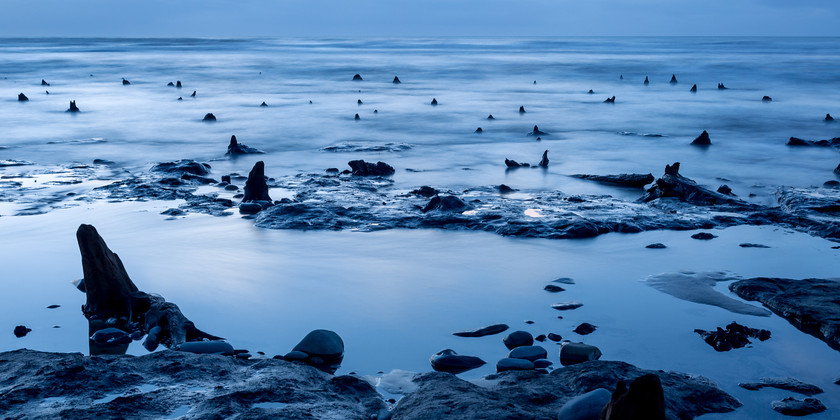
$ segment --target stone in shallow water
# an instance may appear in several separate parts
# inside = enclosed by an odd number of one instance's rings
[[[761,341],[765,341],[770,338],[771,333],[767,330],[751,328],[733,322],[727,326],[725,330],[719,327],[714,331],[708,331],[697,329],[694,331],[703,337],[704,341],[711,346],[717,351],[721,352],[743,347],[751,343],[748,338],[756,338]]]
[[[343,360],[344,346],[343,341],[337,333],[329,330],[318,329],[310,332],[293,348],[293,351],[300,351],[310,356],[305,362],[319,369],[328,373],[334,373],[338,368]]]
[[[496,367],[498,372],[508,371],[513,370],[534,370],[535,368],[534,363],[529,360],[524,359],[512,358],[505,358],[498,361]]]
[[[95,332],[89,339],[100,345],[113,345],[126,344],[132,341],[129,335],[126,331],[116,328],[105,328]]]
[[[583,306],[583,304],[579,302],[562,302],[560,303],[556,303],[551,306],[554,309],[563,311],[576,309]]]
[[[449,349],[445,349],[432,356],[430,360],[432,367],[435,371],[447,372],[457,374],[464,372],[483,366],[486,362],[479,358],[474,356],[460,355],[453,350]]]
[[[226,342],[222,341],[196,341],[194,342],[188,342],[182,343],[174,348],[175,350],[199,354],[233,354],[234,352],[233,346]]]
[[[749,243],[742,243],[738,245],[743,248],[770,248],[769,246],[761,244]]]
[[[661,243],[654,243],[647,245],[646,248],[651,249],[663,249],[667,248],[667,246]]]
[[[821,401],[815,398],[806,398],[802,400],[799,400],[789,397],[779,401],[773,401],[771,405],[774,410],[784,415],[793,416],[803,416],[811,414],[823,412],[827,409]]]
[[[26,336],[28,333],[32,331],[31,329],[27,327],[22,325],[19,325],[15,327],[13,332],[16,337],[19,338]]]
[[[586,335],[590,334],[596,330],[597,326],[584,322],[576,327],[573,331],[578,334],[582,335]]]
[[[565,291],[565,289],[559,286],[553,285],[546,285],[544,288],[544,290],[549,292],[554,293]]]
[[[691,238],[699,240],[710,240],[716,238],[717,236],[710,233],[704,232],[703,232],[691,235]]]
[[[573,343],[569,342],[562,345],[559,353],[560,361],[563,366],[567,366],[594,360],[598,360],[602,356],[601,350],[594,346],[581,343]]]
[[[532,362],[539,359],[544,359],[547,357],[547,353],[546,349],[541,346],[523,346],[512,349],[509,353],[507,357],[514,359],[523,359],[528,360]]]
[[[515,331],[509,334],[503,338],[503,342],[508,349],[511,350],[518,347],[525,346],[530,346],[533,344],[534,340],[533,336],[529,333],[525,331]]]
[[[505,331],[510,327],[505,324],[495,324],[489,326],[473,330],[469,330],[457,332],[453,333],[453,335],[461,337],[480,337],[497,334]]]
[[[813,395],[822,393],[825,391],[815,385],[805,383],[794,378],[786,377],[764,377],[766,378],[761,378],[759,382],[745,383],[739,383],[738,385],[743,388],[750,390],[758,390],[762,388],[769,387],[781,389],[799,393],[805,395]]]
[[[648,277],[645,281],[648,285],[660,291],[680,299],[701,304],[716,306],[736,313],[759,316],[769,316],[770,312],[765,309],[751,305],[729,297],[714,289],[716,282],[738,280],[737,276],[727,272],[697,272],[686,271],[678,272],[664,273]]]
[[[565,403],[558,413],[557,420],[600,420],[602,411],[605,405],[610,402],[612,393],[608,390],[604,388],[598,388],[598,389],[585,393],[573,398]]]

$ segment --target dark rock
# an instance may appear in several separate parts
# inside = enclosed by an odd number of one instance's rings
[[[176,88],[182,88],[182,84],[180,80],[176,81]],[[193,96],[195,96],[194,94]]]
[[[461,337],[480,337],[497,334],[505,331],[510,327],[505,324],[495,324],[474,330],[469,330],[457,332],[453,333],[453,335]]]
[[[364,103],[360,100],[362,99],[357,99],[357,105],[361,105]]]
[[[507,355],[508,358],[519,359],[523,359],[528,360],[532,362],[539,359],[545,359],[547,356],[547,351],[541,346],[528,345],[526,346],[521,346],[513,348]]]
[[[41,86],[50,86],[49,82],[48,84],[43,78],[41,81]]]
[[[594,90],[590,89],[587,93],[589,94],[593,94],[595,93]]]
[[[500,184],[497,188],[500,193],[503,194],[508,194],[514,192],[519,190],[510,187],[504,184]]]
[[[793,416],[803,416],[822,412],[827,409],[822,402],[815,398],[806,398],[802,400],[799,400],[789,397],[779,401],[774,401],[770,404],[774,410],[784,415]]]
[[[529,167],[530,167],[530,164],[526,163],[519,163],[513,160],[507,159],[505,159],[505,163],[508,168]]]
[[[616,97],[614,96],[610,97],[609,97],[602,102],[607,103],[614,104],[616,100]]]
[[[177,99],[178,101],[182,101],[184,99],[182,97],[178,97]]]
[[[697,86],[695,83],[690,90],[691,93],[696,93],[697,91]]]
[[[553,333],[549,333],[547,336],[548,339],[554,342],[559,342],[562,340],[562,336],[558,334]]]
[[[354,116],[354,120],[358,121],[359,119],[360,121],[360,117],[358,113],[357,112]]]
[[[374,111],[374,114],[376,114],[378,113],[378,109],[374,109],[373,113]]]
[[[770,331],[761,329],[750,328],[733,322],[727,326],[725,330],[719,327],[714,332],[697,329],[693,330],[700,335],[706,343],[713,347],[717,352],[728,351],[737,348],[741,348],[751,343],[748,338],[756,338],[761,341],[765,341],[770,338]]]
[[[531,371],[517,371],[494,374],[496,380],[490,381],[491,385],[479,386],[446,373],[432,372],[415,376],[413,381],[418,390],[404,396],[393,409],[392,414],[394,419],[556,419],[560,408],[574,397],[600,388],[613,389],[619,380],[630,381],[651,372],[660,378],[665,397],[665,413],[669,419],[688,419],[714,412],[730,412],[741,406],[737,400],[721,390],[708,379],[681,373],[643,370],[622,362],[595,361],[555,370],[548,374],[541,374]]]
[[[765,96],[762,97],[762,101],[767,102],[773,101],[771,97],[765,95]]]
[[[125,85],[129,85],[131,84],[130,81],[129,81],[124,78],[122,80],[122,84]]]
[[[19,338],[26,336],[28,333],[32,331],[31,329],[26,327],[27,326],[19,325],[14,328],[13,332],[16,337]]]
[[[578,178],[627,187],[634,188],[642,188],[646,185],[654,182],[654,175],[650,174],[629,174],[607,175],[599,175],[577,174],[571,176]]]
[[[141,418],[152,419],[181,417],[189,407],[188,417],[207,418],[336,418],[352,420],[369,420],[386,407],[381,396],[367,381],[349,376],[326,375],[309,366],[271,359],[245,360],[225,356],[174,351],[157,352],[142,356],[87,357],[79,353],[53,353],[20,350],[0,354],[0,363],[5,367],[0,374],[0,381],[5,384],[0,393],[0,410],[6,418],[53,418],[86,419]],[[283,408],[258,408],[263,403],[281,401]],[[107,402],[93,403],[105,396]]]
[[[483,133],[483,131],[481,127],[478,127],[474,132],[474,133],[479,134]]]
[[[725,90],[729,88],[725,87],[723,83],[718,83],[718,89],[721,90]]]
[[[644,82],[642,82],[646,85],[648,85],[650,83],[648,78],[646,75]]]
[[[412,191],[411,190],[411,194],[417,195],[419,196],[428,198],[437,195],[440,191],[434,188],[427,186],[421,186],[421,187]]]
[[[352,79],[354,81],[361,81],[364,79],[359,75],[361,74],[355,74]]]
[[[430,104],[434,106],[438,105],[438,100],[437,102],[436,98],[433,98],[433,99]]]
[[[537,125],[535,125],[532,131],[527,134],[530,136],[537,136],[544,135],[549,134],[540,130],[539,129]]]
[[[211,121],[215,121],[217,120],[214,114],[212,113],[208,113],[203,117],[203,121],[209,122]]]
[[[538,359],[534,361],[533,361],[535,368],[540,369],[545,369],[553,365],[553,364],[554,363],[547,359]]]
[[[493,120],[495,119],[491,113],[486,119],[489,120]]]
[[[717,192],[725,195],[734,196],[732,192],[732,190],[729,186],[724,184],[720,186],[717,190]]]
[[[238,143],[235,135],[232,135],[230,141],[226,154],[228,156],[232,155],[253,154],[263,154],[264,152],[258,149],[250,147],[246,145]]]
[[[761,302],[764,306],[785,319],[801,331],[814,336],[826,342],[831,348],[840,351],[840,306],[837,301],[840,296],[840,283],[832,280],[814,279],[795,280],[776,278],[765,278],[761,277],[737,281],[729,285],[729,289],[745,300]]]
[[[534,336],[534,340],[539,342],[543,342],[547,339],[546,335],[542,334],[540,334],[535,337]]]
[[[309,357],[310,356],[306,353],[301,351],[292,351],[283,356],[283,359],[289,361],[303,361]]]
[[[49,305],[45,308],[52,309],[58,308],[62,305],[53,304],[51,305]]]
[[[511,358],[505,358],[498,361],[496,367],[498,372],[508,371],[529,370],[534,370],[535,368],[533,362],[525,359]]]
[[[832,180],[828,181],[827,181],[823,184],[823,188],[840,188],[840,181]],[[835,169],[836,173],[840,174],[840,165],[837,166],[839,167]]]
[[[770,248],[769,246],[761,244],[749,243],[742,243],[738,245],[743,248]]]
[[[590,334],[596,330],[597,326],[584,322],[576,327],[573,331],[578,334],[581,335],[586,335]]]
[[[571,399],[563,405],[558,414],[557,420],[600,420],[603,408],[610,402],[612,393],[608,390],[604,388],[598,388],[598,389],[582,394]]]
[[[708,133],[705,129],[700,135],[691,142],[692,145],[703,146],[707,146],[711,145],[711,143],[710,138]]]
[[[623,80],[624,79],[622,74],[621,76],[620,74],[620,80]]]
[[[264,201],[270,202],[272,201],[268,193],[268,188],[264,173],[264,161],[257,161],[249,174],[249,175],[244,187],[244,196],[241,202]]]
[[[457,197],[449,195],[441,196],[437,195],[431,199],[422,210],[423,214],[433,210],[437,210],[449,212],[460,212],[469,209],[470,206]]]
[[[231,175],[224,175],[221,177],[221,181],[224,183],[228,183],[229,184],[232,182],[231,177]]]
[[[566,302],[562,303],[556,303],[550,306],[554,309],[563,311],[576,309],[582,306],[583,306],[583,304],[579,302]]]
[[[840,148],[840,137],[836,137],[831,139],[817,140],[805,140],[800,138],[794,137],[790,137],[786,145],[791,146],[802,146],[825,147],[831,147]]]
[[[190,96],[192,97],[196,97],[196,93],[198,92],[195,91],[194,90]]]
[[[646,248],[651,249],[663,249],[667,248],[667,246],[661,243],[654,243],[647,245]]]
[[[549,150],[545,150],[540,161],[538,165],[540,167],[547,168],[549,164],[549,160],[547,155],[548,151]]]
[[[670,79],[670,83],[673,84],[674,84],[678,83],[677,78],[676,80],[675,74],[672,74],[672,78]]]
[[[80,112],[80,110],[77,106],[75,101],[70,101],[70,105],[68,110],[66,111],[69,112]]]
[[[392,82],[394,84],[399,84],[401,83],[400,79],[396,76],[395,76]]]
[[[654,185],[648,189],[640,200],[643,202],[649,202],[657,199],[670,197],[699,206],[724,205],[724,204],[734,206],[741,208],[750,208],[751,206],[735,198],[709,190],[698,185],[694,181],[679,174],[679,161],[671,165],[666,165],[665,173],[661,178],[657,179]]]
[[[560,361],[563,366],[568,366],[600,359],[602,353],[597,347],[581,343],[575,343],[567,342],[562,345],[559,353]]]
[[[267,103],[263,101],[259,106],[262,107],[266,107],[269,105],[265,104]]]
[[[89,339],[99,345],[121,345],[130,343],[132,340],[128,332],[122,330],[117,328],[105,328],[95,332]]]
[[[544,288],[544,290],[549,292],[551,293],[555,293],[564,291],[565,289],[559,286],[555,285],[546,285]]]
[[[172,87],[176,86],[175,85],[173,82],[169,82],[167,85],[167,86]]]
[[[242,202],[238,208],[240,213],[247,215],[256,214],[263,210],[263,206],[259,203],[255,202]]]
[[[520,115],[521,113],[525,113],[526,112],[524,108],[524,106],[520,106],[519,111]]]
[[[838,165],[833,171],[836,175],[840,176],[840,164],[838,164]]]
[[[193,160],[179,160],[174,162],[166,162],[155,165],[151,170],[154,172],[158,172],[181,176],[185,174],[201,176],[209,175],[210,165],[205,163],[200,163]]]
[[[362,176],[389,176],[394,174],[395,170],[392,166],[380,161],[375,164],[361,160],[354,160],[348,162],[353,175]]]
[[[337,370],[343,360],[344,348],[344,344],[339,335],[332,331],[320,329],[310,331],[292,350],[306,353],[310,357],[305,362],[319,369],[332,374]]]
[[[834,119],[830,114],[826,114],[826,117],[825,115],[824,121],[834,121]]]
[[[710,240],[716,238],[717,236],[710,233],[705,232],[702,232],[691,235],[691,238],[699,240]]]
[[[805,383],[794,378],[786,377],[764,377],[766,378],[761,378],[759,382],[745,383],[739,383],[738,385],[744,389],[753,390],[758,390],[765,387],[774,388],[790,391],[809,396],[819,394],[824,392],[823,390],[815,385]]]
[[[533,336],[529,333],[525,331],[515,331],[511,333],[504,337],[502,341],[506,347],[510,350],[518,347],[525,346],[529,346],[533,345],[534,341]]]
[[[432,356],[430,360],[432,367],[435,371],[456,374],[462,373],[482,366],[487,363],[480,358],[473,356],[460,355],[450,349],[445,349]]]
[[[18,101],[24,102],[22,101],[28,101],[29,99],[25,94],[21,93],[19,93],[18,97]]]
[[[640,419],[653,420],[665,420],[665,399],[660,377],[653,373],[649,373],[632,380],[628,391],[624,381],[619,381],[608,405],[604,407],[602,418],[606,420]]]

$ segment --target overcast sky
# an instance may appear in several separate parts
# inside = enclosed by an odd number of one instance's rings
[[[640,35],[688,36],[703,35],[808,36],[840,36],[840,1],[836,0],[236,0],[0,0],[0,37],[31,36],[165,37],[176,36],[215,37],[294,36],[570,36],[605,35],[609,36]]]

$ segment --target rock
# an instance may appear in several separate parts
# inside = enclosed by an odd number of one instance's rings
[[[352,79],[354,81],[361,81],[364,79],[359,75],[361,74],[355,74]]]
[[[648,202],[661,198],[673,197],[681,201],[701,206],[722,205],[728,205],[735,206],[739,208],[751,208],[751,206],[735,198],[718,193],[699,186],[696,182],[679,174],[679,161],[671,165],[666,165],[665,174],[660,178],[656,180],[655,184],[646,191],[639,201]]]
[[[0,354],[0,363],[4,366],[0,379],[4,386],[0,393],[0,411],[5,417],[46,419],[53,418],[89,419],[128,418],[156,419],[182,417],[189,410],[187,417],[208,418],[329,418],[355,420],[369,420],[387,406],[374,387],[360,377],[327,375],[309,366],[271,359],[243,360],[225,356],[174,351],[163,351],[140,356],[87,357],[79,353],[53,353],[20,350]],[[272,401],[280,408],[271,408]]]
[[[250,171],[244,187],[244,196],[241,202],[264,201],[270,202],[272,201],[268,193],[268,188],[264,173],[264,161],[257,161],[251,171]]]
[[[592,391],[582,394],[567,401],[560,410],[557,416],[557,420],[600,420],[603,408],[610,402],[612,393],[608,390],[604,388],[599,388]]]
[[[604,407],[602,418],[606,420],[640,419],[653,420],[665,420],[665,398],[660,378],[657,374],[649,373],[632,380],[628,391],[624,381],[619,381],[608,405]]]
[[[392,82],[394,84],[399,84],[401,83],[400,79],[396,76],[395,76]]]
[[[18,97],[18,101],[22,102],[30,100],[29,99],[25,94],[21,93],[19,93]]]
[[[483,131],[481,127],[478,127],[474,132],[474,133],[479,134],[483,133]]]
[[[549,164],[549,160],[547,155],[548,151],[549,150],[545,150],[539,163],[538,166],[545,168],[547,168]]]
[[[203,118],[202,122],[203,121],[208,122],[212,122],[217,120],[214,114],[212,113],[207,113]]]
[[[718,83],[718,89],[721,90],[725,90],[729,88],[725,87],[723,83]]]
[[[570,285],[575,284],[575,282],[572,278],[564,277],[559,277],[551,282],[565,284]]]
[[[524,106],[520,106],[519,111],[520,115],[521,114],[526,112],[524,108]]]
[[[505,331],[510,327],[505,324],[495,324],[489,326],[473,330],[467,330],[453,333],[453,335],[461,337],[481,337],[489,335],[494,335]]]
[[[306,353],[301,351],[292,351],[283,356],[283,359],[289,361],[303,361],[309,357],[310,356]]]
[[[769,246],[761,244],[749,243],[742,243],[738,245],[743,248],[770,248]]]
[[[100,345],[118,345],[130,343],[132,340],[127,332],[117,328],[105,328],[95,332],[89,339]]]
[[[503,194],[507,194],[512,193],[519,190],[510,187],[504,184],[500,184],[497,188],[500,193]]]
[[[554,342],[558,342],[562,340],[562,336],[558,334],[553,333],[549,333],[547,336],[548,339]]]
[[[581,335],[586,335],[590,334],[596,330],[597,326],[584,322],[576,327],[573,331],[578,334]]]
[[[354,116],[354,120],[358,121],[359,119],[360,121],[360,117],[358,113],[357,112]]]
[[[328,330],[319,329],[309,332],[293,349],[293,351],[300,351],[309,355],[309,359],[305,360],[305,362],[315,367],[328,373],[334,373],[340,365],[343,359],[344,349],[344,345],[343,341],[337,333]]]
[[[716,238],[717,236],[710,233],[705,232],[702,232],[691,235],[691,238],[698,240],[710,240]]]
[[[651,372],[659,377],[665,397],[665,413],[668,419],[690,419],[706,413],[718,413],[731,412],[741,405],[736,399],[727,394],[706,378],[674,372],[643,370],[623,362],[593,361],[556,370],[548,374],[542,374],[532,371],[510,371],[492,375],[480,386],[445,373],[433,372],[416,375],[413,380],[417,390],[406,395],[396,404],[391,414],[396,419],[555,419],[562,407],[573,398],[599,388],[613,389],[619,380],[630,381]]]
[[[507,159],[505,159],[505,163],[507,167],[508,168],[529,167],[530,167],[530,164],[526,163],[519,163],[513,160]]]
[[[761,341],[765,341],[770,338],[771,333],[767,330],[750,328],[733,322],[727,326],[725,330],[719,327],[713,332],[698,329],[694,329],[704,340],[708,344],[714,348],[717,352],[728,351],[737,348],[741,348],[751,343],[748,338],[756,338]]]
[[[614,96],[610,97],[609,97],[602,102],[607,103],[613,104],[615,103],[616,97]]]
[[[460,355],[450,349],[445,349],[432,356],[430,360],[432,367],[435,371],[457,374],[462,373],[482,366],[487,363],[480,358],[473,356]]]
[[[180,80],[176,81],[176,88],[182,88],[182,84]],[[193,96],[195,96],[194,93]]]
[[[646,248],[651,249],[663,249],[667,248],[667,246],[661,243],[654,243],[647,245]]]
[[[196,93],[198,92],[195,91],[194,90],[190,96],[192,97],[196,97]]]
[[[840,295],[840,282],[823,279],[810,279],[796,280],[777,278],[765,278],[761,277],[737,281],[729,285],[729,289],[745,300],[758,301],[778,315],[784,318],[799,330],[823,340],[833,349],[840,351],[840,306],[836,303]]]
[[[711,145],[711,143],[710,138],[708,133],[705,129],[700,135],[691,142],[691,145],[702,146],[707,146]]]
[[[802,146],[825,147],[831,147],[840,148],[840,137],[836,137],[831,139],[815,140],[807,140],[795,137],[790,137],[786,145],[791,146]]]
[[[495,119],[491,113],[486,119],[489,120],[493,120]]]
[[[173,162],[168,162],[160,163],[151,168],[151,171],[164,173],[178,176],[182,176],[186,174],[200,176],[204,176],[209,175],[210,165],[205,163],[200,163],[193,160],[184,159]]]
[[[433,98],[433,99],[430,104],[433,106],[439,105],[438,104],[438,100],[437,102],[436,98]]]
[[[532,362],[539,359],[544,359],[547,357],[547,353],[546,349],[540,346],[528,345],[526,346],[521,346],[513,348],[507,355],[508,358],[517,359],[523,359],[528,360]]]
[[[534,361],[533,362],[536,369],[546,369],[552,365],[554,363],[547,359],[538,359]]]
[[[239,143],[234,135],[232,135],[230,141],[226,154],[228,156],[232,155],[253,154],[263,154],[264,152],[260,150]]]
[[[540,130],[539,129],[537,125],[535,125],[532,131],[527,134],[530,136],[537,136],[544,135],[549,134]]]
[[[360,100],[362,99],[357,99],[357,105],[361,105],[364,103]]]
[[[437,210],[447,212],[459,212],[464,211],[470,208],[470,206],[457,197],[449,195],[441,196],[437,195],[431,199],[422,210],[423,214],[433,210]]]
[[[765,95],[765,96],[762,97],[762,101],[767,102],[773,101],[771,97]]]
[[[263,206],[259,203],[253,202],[242,202],[238,208],[240,213],[247,215],[256,214],[263,210]]]
[[[840,181],[832,180],[828,181],[827,181],[823,184],[823,188],[840,188]],[[839,167],[835,169],[836,173],[840,174],[840,165],[837,166]]]
[[[161,328],[158,341],[169,348],[187,341],[216,340],[221,338],[206,333],[196,328],[192,321],[183,316],[176,304],[166,301],[161,297],[139,291],[129,277],[119,257],[109,249],[93,226],[81,224],[76,234],[82,258],[82,264],[86,297],[86,302],[82,311],[91,324],[91,329],[103,319],[115,318],[129,322],[143,332],[147,332],[157,325]],[[116,323],[115,327],[123,329],[130,325],[124,321]],[[125,331],[134,332],[131,328]]]
[[[644,82],[643,81],[644,85],[648,85],[650,83],[648,78],[646,75]]]
[[[758,316],[769,316],[770,312],[762,308],[750,305],[725,295],[715,289],[716,283],[735,280],[739,278],[727,272],[698,272],[684,271],[682,272],[668,272],[650,276],[644,281],[651,287],[680,299],[702,304],[716,306],[735,313]]]
[[[745,383],[739,383],[738,386],[750,390],[758,390],[767,387],[780,389],[790,391],[809,396],[819,394],[824,392],[823,390],[815,385],[805,383],[794,378],[786,377],[764,377],[766,378],[761,378],[759,382]]]
[[[597,347],[581,343],[577,343],[567,342],[562,345],[559,352],[560,361],[563,366],[567,366],[600,359],[602,353]]]
[[[582,179],[633,188],[642,188],[646,185],[654,182],[654,175],[650,174],[629,174],[607,175],[599,175],[577,174],[571,176]]]
[[[389,176],[394,174],[395,170],[392,166],[380,161],[375,164],[361,160],[354,160],[348,162],[353,175],[362,176]]]
[[[173,87],[176,85],[172,82],[170,82],[166,85],[169,87]]]
[[[827,409],[822,402],[815,398],[806,398],[802,400],[799,400],[789,397],[782,400],[772,402],[771,405],[774,410],[784,415],[793,416],[803,416],[822,412]]]
[[[695,83],[690,90],[691,93],[696,93],[697,91],[697,86]]]
[[[50,86],[49,82],[48,84],[43,78],[41,81],[41,86]]]
[[[549,292],[551,293],[555,293],[565,291],[565,289],[559,286],[555,285],[545,285],[544,290]]]
[[[515,358],[505,358],[498,361],[496,366],[497,372],[520,370],[534,370],[535,368],[533,362],[528,360]]]
[[[593,94],[595,93],[594,90],[590,89],[587,93],[589,94]]]
[[[125,85],[129,85],[131,84],[130,81],[129,81],[124,78],[122,80],[122,84]]]
[[[515,331],[511,333],[504,337],[502,341],[506,347],[510,350],[518,347],[525,346],[530,346],[534,343],[534,339],[532,335],[525,331]]]
[[[182,101],[184,99],[182,97],[178,97],[177,99],[178,101]]]
[[[53,305],[49,305],[45,308],[51,309],[55,309],[60,307],[62,305],[55,304],[51,304]]]
[[[840,176],[840,164],[838,164],[838,165],[833,171],[836,175]]]
[[[195,341],[193,342],[189,342],[183,343],[174,347],[174,350],[199,354],[211,354],[230,355],[234,354],[233,346],[224,341]]]
[[[427,186],[421,186],[421,187],[410,192],[412,194],[428,198],[437,195],[440,191],[434,188]]]
[[[70,101],[70,105],[68,110],[66,111],[69,112],[80,112],[80,110],[77,106],[75,101]]]
[[[583,304],[579,302],[564,302],[562,303],[556,303],[551,305],[552,308],[558,310],[563,311],[576,309],[582,306],[583,306]]]
[[[672,74],[672,78],[670,79],[670,83],[673,84],[674,84],[678,83],[677,78],[676,80],[675,74]]]
[[[831,122],[829,121],[834,121],[834,119],[831,115],[827,113],[824,119],[824,121]]]
[[[19,338],[26,336],[28,333],[32,331],[31,329],[26,327],[27,326],[19,325],[14,328],[13,332],[16,337]]]
[[[718,187],[717,192],[725,195],[734,196],[730,187],[729,186],[724,184]]]
[[[266,107],[269,105],[265,104],[267,103],[263,101],[259,106],[262,107]]]

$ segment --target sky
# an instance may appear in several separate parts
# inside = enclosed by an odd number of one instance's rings
[[[253,37],[388,36],[840,36],[840,5],[837,0],[235,0],[0,0],[0,37],[202,37],[225,38]]]

